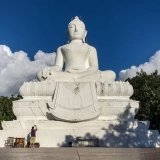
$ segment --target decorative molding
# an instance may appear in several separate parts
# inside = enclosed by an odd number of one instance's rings
[[[99,102],[101,102],[103,107],[102,108],[101,115],[100,113],[99,119],[104,120],[114,120],[118,119],[125,120],[134,119],[134,117],[138,111],[139,106],[139,102],[137,101],[121,99],[122,100],[114,99],[115,100],[111,99],[108,99],[104,100],[99,100]]]
[[[86,82],[79,82],[81,83],[75,82],[63,82],[48,81],[44,81],[40,82],[24,82],[24,83],[19,90],[21,95],[26,99],[33,99],[31,98],[38,99],[47,98],[48,95],[48,99],[53,96],[56,86],[57,83],[62,83],[69,89],[76,94],[77,91],[77,93],[79,92],[78,89],[81,88],[81,90],[84,86],[85,88]],[[97,96],[106,96],[110,97],[113,96],[126,97],[126,98],[131,96],[133,93],[133,89],[132,85],[129,84],[129,82],[125,82],[117,81],[111,83],[107,82],[107,81],[103,83],[99,81],[98,80],[95,84]]]
[[[110,83],[107,82],[103,83],[102,88],[103,96],[123,96],[127,97],[128,95],[128,97],[132,96],[133,92],[133,88],[131,84],[128,82],[114,81],[116,82]]]
[[[37,119],[41,120],[42,118],[42,120],[47,119],[47,115],[46,114],[50,112],[47,107],[47,102],[49,101],[41,101],[35,100],[37,101],[33,100],[27,101],[23,99],[22,100],[14,101],[13,104],[13,112],[19,121],[20,120],[26,120],[28,117],[28,120]]]
[[[19,91],[22,96],[52,96],[55,90],[56,84],[56,82],[52,81],[43,81],[41,82],[23,82],[25,83],[21,86]]]

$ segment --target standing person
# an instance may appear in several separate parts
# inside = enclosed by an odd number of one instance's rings
[[[30,145],[31,133],[30,131],[27,136],[27,146],[29,149]]]
[[[34,146],[36,135],[36,131],[38,130],[36,125],[34,125],[31,130],[31,134],[30,145],[33,146]]]

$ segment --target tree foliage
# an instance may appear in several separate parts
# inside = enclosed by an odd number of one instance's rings
[[[129,78],[125,81],[127,81],[132,85],[134,89],[134,93],[131,97],[131,99],[138,100],[140,103],[139,110],[135,118],[136,119],[144,121],[148,120],[149,122],[150,120],[150,125],[149,129],[158,129],[160,132],[160,75],[158,75],[158,71],[157,70],[151,74],[149,75],[145,72],[142,69],[141,72],[137,72],[137,75],[131,79]]]
[[[0,122],[4,120],[7,121],[9,121],[17,118],[15,116],[13,113],[12,106],[12,101],[18,100],[22,98],[20,95],[16,96],[16,97],[13,95],[10,96],[12,97],[8,97],[0,96]],[[2,129],[1,122],[0,124],[0,129]]]

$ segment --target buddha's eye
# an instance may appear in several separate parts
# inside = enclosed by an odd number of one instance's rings
[[[75,28],[75,26],[73,25],[71,25],[70,28]]]

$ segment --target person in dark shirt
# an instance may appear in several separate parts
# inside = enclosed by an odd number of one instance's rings
[[[35,141],[36,137],[36,131],[38,130],[36,125],[34,125],[31,130],[31,134],[30,145],[33,146],[34,146]]]

